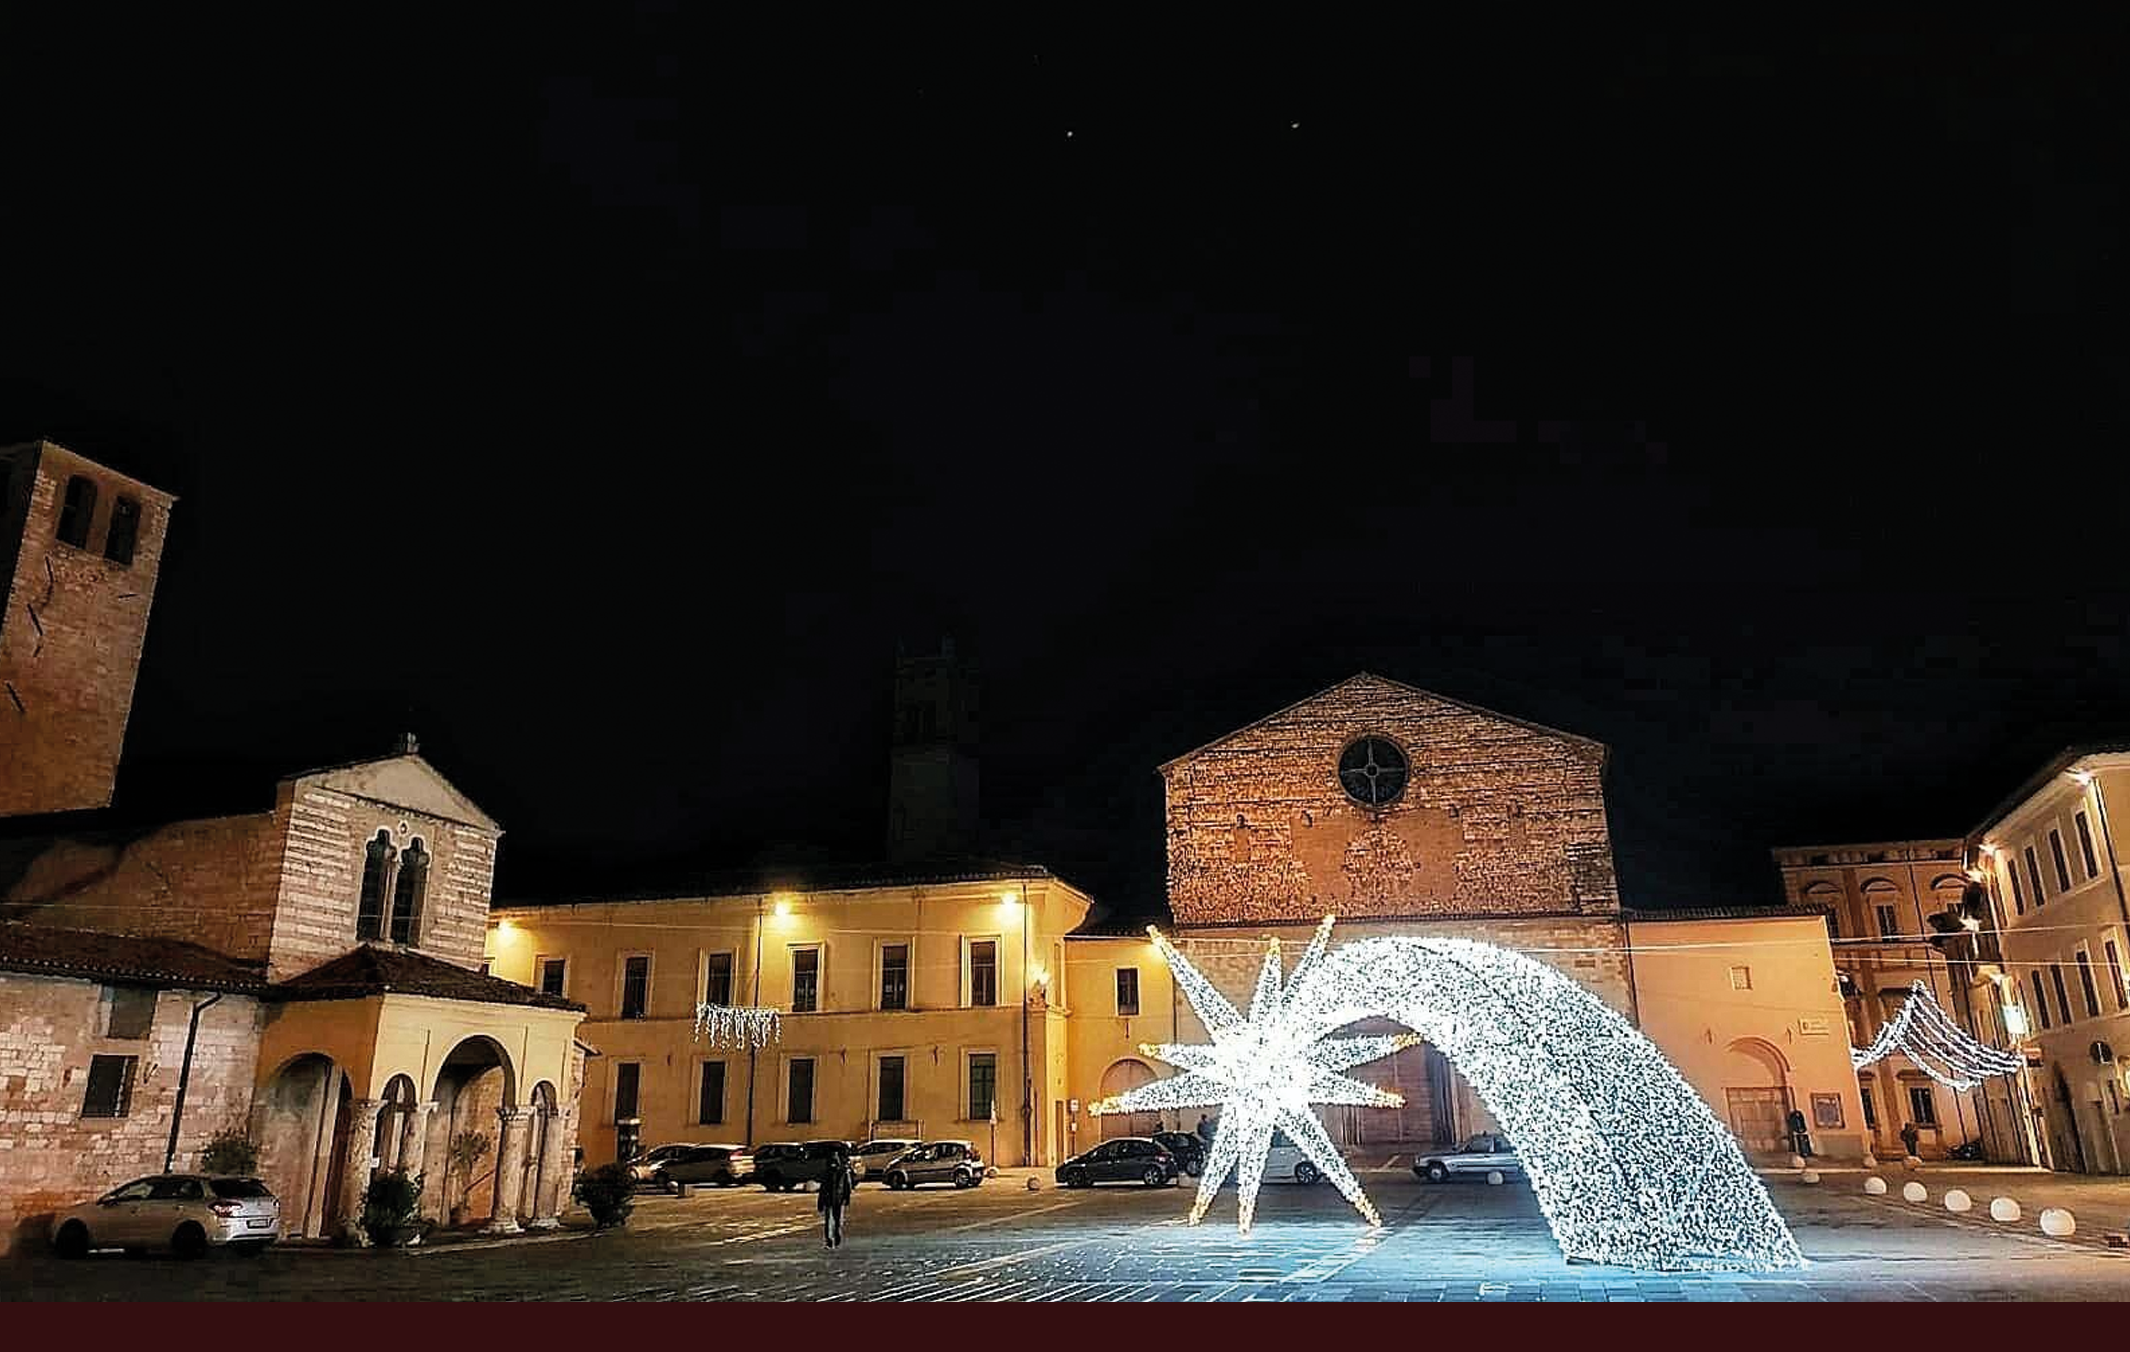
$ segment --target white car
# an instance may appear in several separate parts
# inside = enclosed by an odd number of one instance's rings
[[[1521,1177],[1523,1172],[1514,1147],[1508,1138],[1497,1133],[1481,1133],[1473,1137],[1460,1149],[1432,1154],[1423,1154],[1416,1159],[1412,1169],[1417,1176],[1431,1183],[1442,1183],[1454,1178],[1484,1177],[1495,1172],[1502,1174],[1504,1179]]]
[[[1275,1131],[1262,1176],[1265,1182],[1293,1182],[1307,1186],[1320,1182],[1323,1176],[1320,1170],[1284,1132]]]
[[[670,1162],[675,1162],[688,1153],[699,1148],[698,1143],[676,1143],[658,1146],[636,1157],[628,1166],[633,1179],[638,1183],[651,1182],[656,1178],[660,1167]]]
[[[166,1250],[186,1259],[201,1256],[212,1247],[240,1254],[257,1254],[277,1239],[280,1226],[279,1202],[262,1181],[255,1178],[175,1174],[139,1178],[97,1199],[62,1212],[54,1219],[53,1247],[61,1257],[78,1258],[95,1249]]]

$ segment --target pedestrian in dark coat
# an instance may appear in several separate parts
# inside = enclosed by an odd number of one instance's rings
[[[824,1219],[824,1248],[840,1247],[843,1236],[843,1213],[853,1194],[855,1186],[855,1175],[847,1152],[839,1149],[831,1155],[821,1182],[816,1204]]]

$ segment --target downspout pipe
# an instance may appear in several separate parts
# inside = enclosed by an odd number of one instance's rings
[[[216,994],[194,1005],[191,1011],[187,1038],[180,1071],[163,1169],[164,1174],[172,1172],[177,1151],[199,1024],[203,1013],[224,998],[222,994]]]

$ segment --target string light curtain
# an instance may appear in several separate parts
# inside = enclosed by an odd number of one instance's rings
[[[1989,1076],[2018,1072],[2026,1065],[2022,1054],[1989,1047],[1964,1033],[1931,995],[1924,982],[1916,980],[1896,1017],[1884,1025],[1868,1049],[1851,1048],[1852,1065],[1859,1070],[1899,1051],[1919,1069],[1939,1083],[1957,1091],[1973,1089]]]

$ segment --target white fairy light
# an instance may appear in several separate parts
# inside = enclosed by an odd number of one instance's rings
[[[707,1039],[712,1047],[759,1048],[781,1038],[781,1012],[773,1008],[737,1007],[704,1003],[696,1007],[694,1034],[697,1039]]]
[[[1564,974],[1513,951],[1470,940],[1377,937],[1328,950],[1328,916],[1289,980],[1280,984],[1276,943],[1261,972],[1248,1021],[1158,932],[1153,936],[1213,1043],[1146,1049],[1182,1072],[1095,1105],[1098,1112],[1124,1112],[1219,1105],[1223,1109],[1189,1219],[1198,1222],[1231,1169],[1236,1170],[1240,1227],[1247,1233],[1273,1129],[1281,1128],[1372,1223],[1381,1223],[1311,1109],[1318,1103],[1397,1104],[1399,1098],[1338,1073],[1426,1038],[1454,1063],[1513,1140],[1556,1240],[1570,1259],[1663,1270],[1767,1270],[1801,1266],[1798,1246],[1727,1129],[1656,1048],[1623,1018]],[[1332,1038],[1336,1030],[1373,1017],[1403,1023],[1416,1034],[1390,1038]]]
[[[1852,1066],[1859,1070],[1899,1051],[1930,1078],[1958,1092],[1973,1089],[1989,1076],[2017,1072],[2026,1065],[2022,1054],[1992,1048],[1967,1035],[1933,998],[1922,980],[1915,981],[1898,1014],[1883,1027],[1868,1049],[1851,1048]]]

